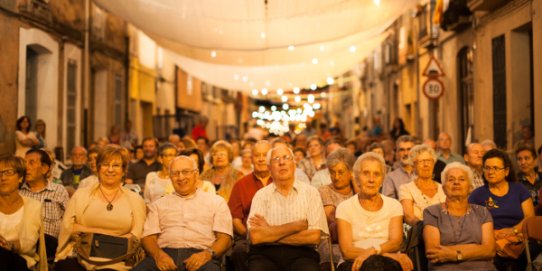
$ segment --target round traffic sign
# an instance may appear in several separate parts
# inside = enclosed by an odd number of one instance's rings
[[[444,87],[443,83],[439,80],[437,78],[433,77],[434,78],[428,78],[423,85],[423,92],[426,97],[430,99],[438,99],[443,95],[444,91]]]

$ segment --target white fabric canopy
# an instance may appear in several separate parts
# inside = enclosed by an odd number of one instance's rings
[[[347,71],[359,62],[381,43],[385,29],[398,17],[418,2],[414,0],[221,0],[114,0],[94,0],[98,5],[123,18],[145,32],[161,46],[176,54],[172,56],[184,70],[204,81],[223,88],[250,91],[254,89],[267,88],[271,90],[281,88],[287,90],[295,87],[308,88],[310,84],[324,84],[327,77],[334,77]]]

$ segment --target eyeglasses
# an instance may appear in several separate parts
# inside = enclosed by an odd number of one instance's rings
[[[434,160],[432,159],[424,159],[422,160],[418,160],[415,162],[419,165],[426,164],[430,164],[434,163]]]
[[[17,172],[15,169],[12,168],[8,169],[0,171],[0,177],[5,176],[9,177],[13,176],[18,173]]]
[[[330,176],[337,176],[339,177],[347,174],[349,172],[347,171],[340,171],[342,170],[337,171],[329,170]]]
[[[170,173],[170,177],[174,177],[187,176],[190,174],[192,174],[197,170],[195,169],[182,169],[184,170],[179,170],[171,171]]]
[[[278,163],[282,160],[283,161],[291,161],[293,160],[293,156],[289,155],[283,155],[285,156],[280,157],[282,156],[276,156],[271,158],[271,162],[274,163]]]
[[[502,170],[506,169],[505,168],[505,167],[500,168],[498,167],[483,167],[483,171],[488,172],[493,172],[491,171],[496,172]]]
[[[211,156],[218,157],[226,157],[227,155],[227,153],[223,152],[216,152],[211,154],[213,155]]]
[[[122,169],[122,164],[121,164],[114,163],[112,164],[105,163],[100,165],[100,168],[103,168],[107,169],[112,168],[113,170],[117,170]]]

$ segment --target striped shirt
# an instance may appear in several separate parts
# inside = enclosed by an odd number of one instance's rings
[[[41,203],[42,209],[41,214],[45,229],[45,234],[58,238],[63,216],[69,200],[69,196],[64,186],[49,181],[46,187],[40,191],[36,192],[31,191],[30,187],[25,182],[18,193],[23,196],[34,199]]]
[[[310,185],[295,180],[291,191],[285,196],[280,193],[275,183],[272,183],[256,192],[252,202],[249,218],[258,214],[263,216],[269,225],[275,226],[302,220],[307,220],[308,224],[308,230],[318,229],[325,234],[329,234],[327,223],[321,199],[318,190]],[[250,223],[246,226],[250,229]]]

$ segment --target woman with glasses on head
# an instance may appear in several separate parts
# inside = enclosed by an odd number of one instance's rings
[[[404,210],[405,222],[411,226],[413,226],[419,221],[423,220],[423,212],[425,208],[434,204],[445,202],[446,197],[441,185],[433,180],[433,171],[437,158],[437,157],[433,149],[427,145],[415,145],[410,152],[410,158],[413,163],[416,176],[414,180],[399,187],[399,198]]]
[[[233,153],[231,145],[227,142],[223,140],[219,140],[213,144],[210,150],[212,168],[208,169],[202,174],[201,179],[209,181],[214,185],[218,195],[222,196],[227,202],[231,194],[231,191],[236,181],[243,177],[241,173],[233,168],[232,164],[233,158]]]
[[[45,251],[45,243],[43,235],[42,223],[40,214],[41,210],[41,203],[33,199],[21,196],[19,193],[19,187],[23,182],[24,177],[26,173],[25,161],[21,158],[10,155],[0,157],[0,270],[13,271],[47,270],[47,257]],[[38,240],[41,240],[38,254],[36,249]]]
[[[526,188],[516,181],[516,175],[509,156],[503,151],[496,149],[492,149],[483,156],[483,177],[485,184],[472,192],[469,198],[469,203],[485,206],[491,214],[494,222],[495,234],[495,238],[497,241],[497,254],[494,261],[498,270],[508,270],[509,267],[515,270],[525,270],[526,266],[525,252],[520,256],[519,260],[503,257],[504,255],[499,246],[501,241],[509,237],[516,237],[522,232],[522,224],[525,219],[534,215],[534,207],[530,194]]]
[[[70,271],[103,269],[112,270],[130,270],[131,266],[126,265],[124,261],[97,266],[79,258],[74,247],[81,233],[96,233],[125,238],[135,246],[139,246],[139,240],[142,233],[146,212],[145,203],[139,195],[122,186],[129,160],[129,153],[125,148],[114,145],[107,145],[100,152],[97,158],[97,166],[99,182],[95,185],[78,189],[71,198],[64,214],[56,257],[55,271]],[[109,261],[109,258],[95,257],[91,255],[90,259],[94,261]]]
[[[198,166],[198,175],[202,173],[203,172],[204,164],[205,163],[203,153],[198,149],[194,147],[191,147],[181,151],[180,155],[188,156],[194,160]],[[211,182],[198,178],[196,186],[204,192],[210,193],[212,194],[216,194],[216,190],[214,185]]]
[[[468,198],[472,190],[474,175],[469,167],[458,162],[454,162],[447,165],[441,174],[442,184],[447,200],[441,204],[437,204],[427,207],[424,211],[424,224],[423,233],[427,257],[429,261],[429,270],[468,270],[491,271],[496,270],[492,261],[495,254],[495,242],[493,234],[493,220],[487,209],[482,206],[468,203]]]
[[[177,155],[177,147],[170,143],[166,143],[159,148],[159,152],[158,159],[161,165],[161,170],[153,172],[148,173],[145,180],[144,199],[146,204],[149,204],[167,194],[170,194],[174,192],[174,190],[169,174],[169,166],[171,162]]]
[[[310,180],[318,170],[326,168],[324,141],[320,137],[316,136],[312,136],[308,138],[306,146],[307,157],[299,162],[298,167],[302,169],[309,178]]]

